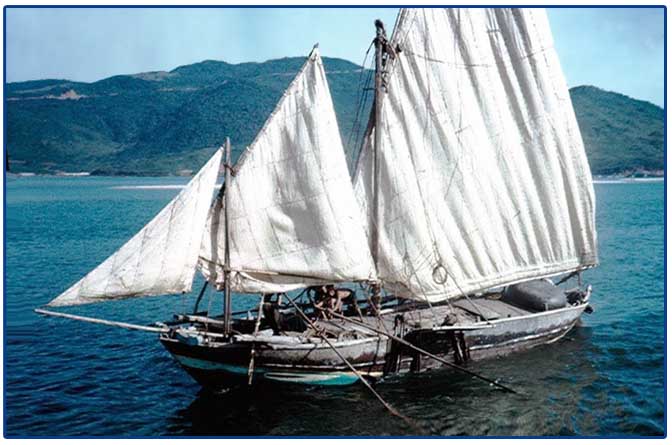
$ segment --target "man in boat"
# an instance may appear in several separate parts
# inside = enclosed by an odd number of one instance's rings
[[[340,288],[336,289],[333,285],[325,285],[312,287],[311,290],[314,294],[314,306],[320,317],[326,319],[330,319],[331,317],[330,311],[338,313],[342,313],[344,303],[348,303],[356,307],[355,292],[346,288]]]
[[[262,311],[264,318],[273,331],[275,336],[288,331],[299,332],[303,332],[308,327],[298,314],[290,313],[281,310],[281,306],[282,298],[287,296],[283,293],[273,294],[273,293],[263,295],[263,299]]]

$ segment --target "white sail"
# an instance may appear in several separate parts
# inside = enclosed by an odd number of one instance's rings
[[[229,209],[230,263],[232,271],[232,290],[243,293],[280,292],[315,284],[367,280],[376,277],[361,217],[352,186],[323,64],[318,52],[315,48],[304,66],[290,85],[274,111],[255,140],[242,155],[236,166],[229,193]],[[221,201],[211,212],[201,254],[201,271],[208,280],[220,287],[224,281],[225,223]]]
[[[202,237],[208,212],[213,199],[213,192],[221,163],[222,149],[218,149],[215,154],[189,183],[157,216],[116,252],[82,279],[52,301],[47,305],[54,306],[78,305],[106,300],[132,297],[183,293],[191,290]]]
[[[544,9],[471,8],[467,9],[402,9],[390,44],[402,50],[388,67],[387,88],[383,99],[381,128],[382,146],[379,156],[379,208],[373,209],[373,133],[369,135],[355,174],[356,193],[364,212],[369,218],[368,231],[378,231],[377,272],[385,287],[398,295],[423,300],[436,301],[498,286],[593,266],[597,263],[594,200],[591,175],[567,87],[553,43]]]

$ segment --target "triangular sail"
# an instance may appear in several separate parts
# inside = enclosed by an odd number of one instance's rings
[[[215,154],[181,192],[150,222],[116,252],[82,279],[49,303],[49,306],[79,305],[105,300],[144,296],[174,294],[189,292],[192,286],[201,241],[209,208],[212,202],[215,184],[221,163],[222,149],[219,149]]]
[[[373,209],[373,164],[372,149],[373,133],[369,134],[357,167],[355,185],[358,199],[369,220],[368,231],[378,231],[378,275],[387,289],[403,297],[436,301],[511,283],[593,266],[597,263],[592,178],[566,84],[553,43],[544,9],[471,8],[467,9],[402,9],[390,45],[401,50],[388,68],[387,87],[383,97],[381,129],[382,145],[379,155],[379,208]],[[374,228],[374,212],[378,212],[378,225]]]
[[[304,66],[290,85],[256,139],[241,156],[230,184],[228,209],[230,217],[229,231],[232,290],[243,293],[280,292],[315,284],[366,280],[376,278],[358,206],[355,198],[323,65],[318,50],[314,49]],[[223,205],[221,201],[211,211],[201,254],[201,271],[209,281],[221,287],[224,281],[225,247],[226,238]]]

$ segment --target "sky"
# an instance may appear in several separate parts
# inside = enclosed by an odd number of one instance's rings
[[[308,54],[314,43],[319,42],[322,56],[343,58],[361,64],[374,33],[373,19],[381,18],[391,32],[398,8],[254,8],[160,9],[152,8],[112,9],[31,9],[6,9],[6,78],[7,82],[51,78],[67,79],[90,82],[114,75],[172,69],[178,66],[210,59],[236,63]],[[662,9],[584,8],[547,8],[556,46],[569,87],[589,84],[663,106],[664,89],[664,13]]]

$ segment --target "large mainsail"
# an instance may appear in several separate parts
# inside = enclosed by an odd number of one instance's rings
[[[566,84],[553,43],[544,9],[473,8],[465,9],[402,9],[390,45],[401,50],[388,67],[387,85],[382,104],[381,126],[371,131],[361,153],[354,179],[358,199],[369,220],[368,232],[377,231],[379,241],[376,247],[378,276],[386,288],[404,297],[435,301],[511,283],[593,266],[597,261],[592,178]],[[373,208],[374,161],[372,147],[375,130],[382,136],[378,173],[378,208]]]
[[[313,284],[368,280],[376,277],[358,205],[354,195],[322,60],[315,48],[255,140],[242,155],[236,166],[228,196],[231,283],[233,291],[246,293],[287,291]],[[211,211],[201,254],[201,271],[211,283],[221,287],[225,277],[225,219],[222,199]]]
[[[48,306],[60,306],[86,304],[104,300],[142,296],[175,294],[189,292],[192,286],[201,241],[209,208],[213,199],[214,188],[221,163],[222,149],[219,149],[181,192],[153,219],[131,239],[112,255],[82,279],[49,303]]]

